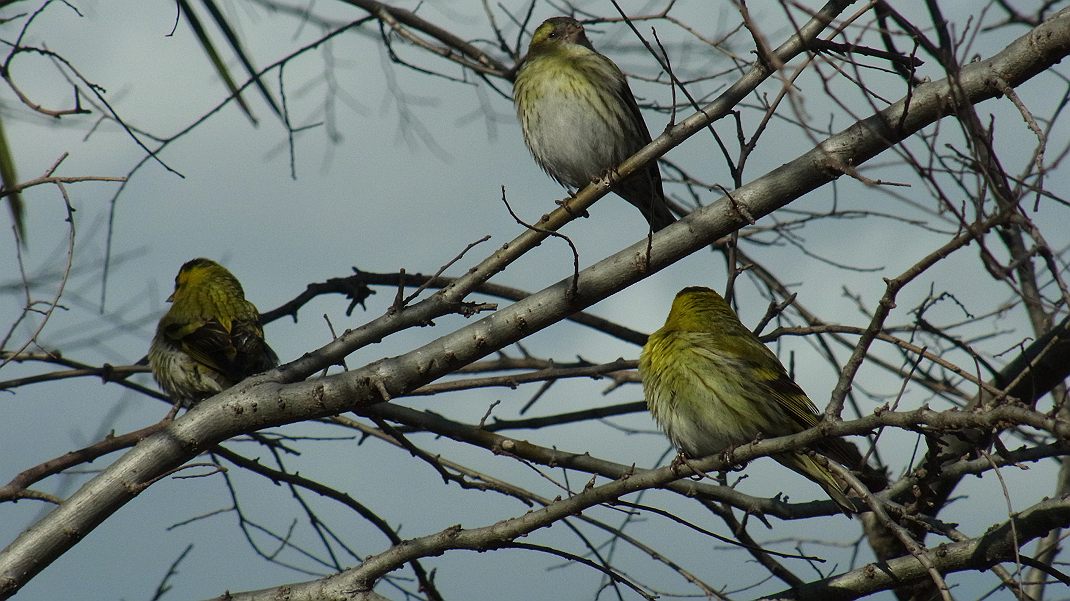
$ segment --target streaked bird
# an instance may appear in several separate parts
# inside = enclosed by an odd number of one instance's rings
[[[149,363],[155,379],[177,404],[189,406],[224,390],[251,375],[265,371],[278,365],[278,358],[265,340],[257,308],[245,298],[241,284],[227,269],[210,259],[196,258],[184,264],[175,279],[175,290],[167,300],[173,304],[160,321],[149,351]]]
[[[651,138],[624,74],[611,60],[594,50],[580,22],[568,17],[556,17],[547,20],[536,29],[514,83],[514,100],[526,144],[539,166],[558,182],[577,191],[617,166],[650,142]],[[655,160],[617,184],[614,191],[641,211],[655,232],[676,221],[665,200],[659,168]]]
[[[745,326],[721,295],[707,287],[687,287],[676,295],[664,326],[649,336],[641,354],[639,368],[647,405],[657,423],[684,454],[696,458],[716,454],[757,439],[791,435],[816,426],[820,421],[817,408],[789,375],[777,357]],[[858,512],[855,502],[848,498],[846,485],[828,468],[803,449],[775,455],[777,461],[821,486],[829,496],[848,514]],[[816,444],[813,449],[827,460],[836,462],[851,469],[873,473],[854,446],[840,439],[829,439]]]

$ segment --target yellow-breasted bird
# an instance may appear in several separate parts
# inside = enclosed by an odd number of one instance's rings
[[[696,458],[715,454],[761,437],[770,438],[794,434],[817,425],[820,421],[814,404],[791,378],[777,357],[742,323],[723,297],[707,287],[688,287],[677,293],[663,328],[650,335],[641,353],[639,368],[647,405],[658,424],[684,454]],[[846,487],[830,470],[804,451],[791,451],[773,456],[777,461],[818,484],[848,514],[856,512],[858,507],[846,495]],[[852,469],[873,472],[853,445],[838,439],[830,439],[817,444],[814,449],[826,458]]]
[[[652,140],[624,74],[611,60],[594,50],[581,24],[570,17],[555,17],[545,21],[534,32],[528,51],[519,68],[514,84],[514,100],[526,144],[539,166],[563,186],[579,190],[621,163]],[[655,232],[676,221],[665,200],[660,173],[655,160],[616,185],[614,191],[641,211]]]
[[[226,268],[209,259],[197,258],[184,264],[175,279],[175,290],[167,300],[173,304],[160,321],[149,351],[149,361],[154,377],[175,403],[190,406],[231,386],[249,376],[278,366],[278,357],[265,340],[257,308],[245,298],[241,284]]]

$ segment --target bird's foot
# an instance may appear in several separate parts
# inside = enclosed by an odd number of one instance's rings
[[[678,469],[683,466],[685,466],[691,471],[693,476],[696,480],[700,480],[706,477],[705,473],[698,469],[691,463],[689,459],[682,451],[675,456],[670,465],[673,469]]]
[[[616,169],[611,167],[604,170],[597,176],[591,178],[591,182],[596,184],[604,182],[608,185],[609,184],[620,179],[619,173]]]
[[[579,217],[585,218],[589,217],[589,213],[585,210],[578,212],[574,211],[568,204],[572,198],[564,198],[566,199],[555,200],[555,203],[567,212],[571,216],[574,218]]]
[[[175,418],[182,405],[180,402],[173,402],[171,408],[162,421],[165,423],[173,421]]]
[[[675,469],[687,464],[687,458],[682,452],[678,452],[671,462],[669,466]]]
[[[720,452],[720,458],[727,464],[726,468],[730,468],[735,466],[734,455],[735,450],[739,447],[735,444],[731,444],[726,447]]]

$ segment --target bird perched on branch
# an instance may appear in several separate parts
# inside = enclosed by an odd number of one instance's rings
[[[175,279],[175,290],[167,300],[173,304],[160,321],[149,351],[149,363],[155,379],[176,403],[187,407],[226,389],[249,376],[276,367],[279,359],[265,340],[257,308],[245,298],[241,284],[226,268],[209,259],[197,258],[184,264]]]
[[[777,357],[741,322],[723,297],[710,288],[688,287],[678,292],[663,327],[649,336],[641,354],[639,365],[647,406],[658,424],[685,455],[696,458],[715,454],[758,439],[791,435],[818,425],[820,420],[816,407],[789,375]],[[777,461],[818,484],[848,514],[857,512],[858,506],[846,496],[847,487],[822,461],[834,461],[848,468],[870,473],[863,477],[870,482],[876,470],[868,467],[856,447],[840,439],[829,439],[816,444],[813,449],[823,457],[814,457],[805,450],[788,451],[774,456]]]
[[[514,100],[526,144],[539,166],[558,182],[574,190],[580,189],[617,166],[650,142],[651,138],[624,74],[611,60],[594,50],[581,24],[570,17],[555,17],[545,21],[535,30],[526,56],[519,67],[514,85]],[[655,232],[676,221],[666,202],[657,162],[653,161],[613,187],[615,192],[640,210]]]

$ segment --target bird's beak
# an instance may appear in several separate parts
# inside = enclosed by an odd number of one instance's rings
[[[167,296],[166,302],[170,303],[174,301],[174,299],[175,293],[173,292],[168,298]]]

